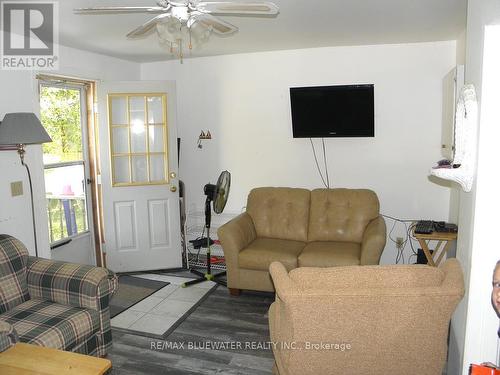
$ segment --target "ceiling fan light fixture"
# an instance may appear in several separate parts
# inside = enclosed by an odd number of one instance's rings
[[[198,48],[209,40],[212,31],[212,27],[205,27],[202,23],[196,22],[185,24],[173,16],[157,23],[157,32],[161,45],[167,45],[172,53],[182,60],[183,55],[183,47],[187,45],[189,49]]]
[[[190,32],[190,34],[195,42],[196,42],[196,45],[202,45],[208,42],[212,32],[212,27],[206,27],[200,23],[196,22],[189,28]]]
[[[157,25],[157,32],[161,41],[165,42],[176,43],[181,39],[185,45],[190,39],[193,47],[193,49],[200,46],[208,41],[212,30],[208,27],[206,27],[200,23],[195,23],[189,27],[172,18],[168,18],[165,22],[159,22]]]
[[[279,9],[274,3],[266,1],[245,1],[239,2],[229,1],[171,0],[156,0],[157,7],[105,6],[73,9],[76,14],[102,14],[125,13],[159,13],[155,17],[150,19],[127,34],[128,38],[132,39],[144,37],[156,27],[161,45],[167,45],[172,53],[176,54],[182,62],[183,52],[183,45],[188,45],[189,49],[197,48],[208,41],[212,33],[222,36],[228,36],[238,32],[238,27],[216,16],[221,15],[262,16],[274,16],[279,13]]]

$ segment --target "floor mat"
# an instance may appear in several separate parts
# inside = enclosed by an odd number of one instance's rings
[[[169,282],[155,280],[151,280],[127,275],[119,276],[118,289],[112,297],[110,301],[110,316],[112,318],[143,300],[164,287],[170,284]]]

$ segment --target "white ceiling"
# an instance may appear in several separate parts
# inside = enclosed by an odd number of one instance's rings
[[[280,9],[280,14],[275,18],[237,17],[222,16],[223,19],[239,27],[239,32],[232,36],[222,38],[212,34],[209,42],[200,49],[191,52],[192,57],[263,51],[333,46],[437,41],[456,39],[466,26],[466,0],[274,0]],[[139,62],[146,62],[164,60],[172,58],[168,50],[160,46],[155,32],[141,40],[128,40],[124,35],[153,16],[147,14],[73,15],[73,8],[96,6],[156,6],[155,0],[65,0],[59,2],[60,22],[60,41],[63,45]]]

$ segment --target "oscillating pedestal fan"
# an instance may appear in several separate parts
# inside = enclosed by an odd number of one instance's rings
[[[226,271],[216,274],[212,274],[211,269],[211,247],[210,235],[212,204],[214,212],[218,214],[222,213],[228,198],[230,188],[231,174],[227,171],[223,171],[218,178],[216,185],[212,184],[206,184],[204,187],[204,194],[206,195],[205,208],[205,226],[207,233],[207,237],[206,272],[204,273],[194,269],[190,269],[191,272],[199,276],[199,278],[182,284],[182,287],[186,287],[195,284],[208,280],[213,281],[221,285],[226,286],[226,282],[217,278],[224,275],[226,275]]]

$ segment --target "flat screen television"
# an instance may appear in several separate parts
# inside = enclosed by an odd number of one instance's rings
[[[306,87],[296,87],[290,88],[290,92],[293,138],[337,137],[374,137],[374,84],[364,84],[362,85],[349,85]]]

